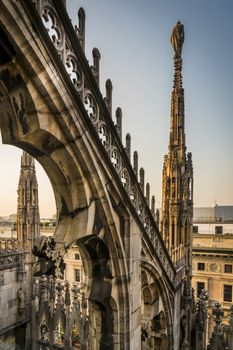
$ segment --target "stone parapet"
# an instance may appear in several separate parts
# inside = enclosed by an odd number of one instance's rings
[[[25,257],[26,251],[25,251],[20,248],[20,244],[18,240],[16,239],[7,239],[2,238],[0,241],[0,270],[3,270],[15,267],[19,265],[22,258],[23,257]]]

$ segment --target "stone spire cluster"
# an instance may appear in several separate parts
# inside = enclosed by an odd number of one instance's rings
[[[18,188],[17,224],[17,234],[18,238],[21,243],[22,247],[26,248],[31,250],[33,246],[33,241],[39,237],[40,231],[40,218],[39,214],[38,193],[38,185],[36,176],[35,165],[33,157],[23,151],[21,158],[21,167]]]
[[[173,29],[171,37],[171,41],[174,51],[174,82],[171,100],[170,131],[168,153],[164,158],[162,186],[162,204],[161,231],[163,239],[174,263],[176,264],[185,259],[187,265],[191,271],[191,264],[190,260],[191,250],[191,241],[190,243],[193,209],[193,177],[192,156],[190,152],[186,154],[185,133],[184,93],[182,82],[182,60],[181,56],[184,39],[184,29],[182,23],[178,22]]]

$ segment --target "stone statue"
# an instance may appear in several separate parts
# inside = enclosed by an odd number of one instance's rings
[[[173,47],[175,52],[175,56],[176,58],[181,57],[182,48],[184,41],[184,26],[178,21],[176,25],[173,29],[171,37],[171,43]]]
[[[20,287],[17,293],[18,301],[18,311],[20,316],[22,316],[23,312],[24,314],[25,306],[25,295],[23,290],[22,287]]]
[[[181,319],[180,324],[180,328],[181,332],[179,333],[181,333],[180,340],[181,345],[186,345],[187,343],[187,316],[184,314]]]

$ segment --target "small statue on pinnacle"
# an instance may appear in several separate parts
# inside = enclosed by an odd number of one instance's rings
[[[184,26],[180,23],[182,22],[178,21],[173,29],[171,36],[171,43],[175,52],[174,58],[181,58],[182,48],[184,41]]]

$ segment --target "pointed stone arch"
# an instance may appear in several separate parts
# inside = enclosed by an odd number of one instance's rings
[[[173,345],[172,341],[173,337],[173,331],[172,327],[173,323],[173,316],[171,313],[171,305],[172,301],[173,293],[172,289],[168,286],[159,271],[155,266],[143,260],[142,265],[142,276],[146,276],[147,286],[144,282],[144,287],[142,290],[142,297],[146,302],[148,307],[147,310],[146,315],[143,316],[144,320],[144,324],[142,321],[142,328],[144,326],[144,336],[147,332],[147,340],[145,336],[144,342],[146,344],[141,346],[151,347],[150,346],[157,348],[168,349],[173,349]],[[160,325],[162,320],[162,326]]]

